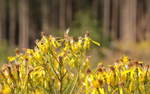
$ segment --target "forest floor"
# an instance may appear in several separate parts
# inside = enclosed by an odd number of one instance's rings
[[[144,41],[146,42],[142,42],[137,44],[131,45],[133,46],[129,45],[128,47],[125,47],[120,44],[116,42],[112,43],[112,47],[110,48],[102,48],[102,53],[104,53],[104,57],[105,56],[102,61],[106,63],[107,64],[111,64],[108,62],[113,62],[114,60],[114,62],[118,59],[124,55],[129,56],[129,58],[134,59],[140,61],[142,61],[146,64],[150,64],[150,41]]]
[[[125,46],[122,44],[118,42],[114,42],[110,44],[112,45],[109,47],[105,47],[101,46],[100,49],[98,49],[96,48],[91,50],[90,52],[91,60],[92,64],[91,65],[93,68],[96,67],[97,64],[99,63],[103,63],[107,65],[107,64],[111,65],[115,63],[115,61],[124,56],[128,56],[130,59],[144,62],[144,64],[149,64],[150,66],[150,41],[147,41],[143,42],[131,45]]]

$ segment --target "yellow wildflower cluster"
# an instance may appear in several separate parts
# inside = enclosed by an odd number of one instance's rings
[[[88,37],[88,33],[83,37],[81,37],[76,40],[72,37],[71,37],[66,33],[63,38],[58,38],[51,36],[47,36],[43,35],[41,40],[36,42],[36,47],[33,49],[25,49],[22,51],[16,50],[16,56],[8,57],[8,64],[3,65],[3,66],[0,70],[0,94],[149,94],[150,90],[150,70],[148,65],[146,66],[141,62],[132,60],[125,56],[118,60],[115,65],[107,66],[102,65],[104,64],[99,64],[97,68],[92,71],[89,65],[90,62],[89,57],[90,56],[86,56],[87,51],[90,47],[91,43],[98,45],[100,44],[92,40]]]
[[[87,34],[83,37],[81,37],[77,40],[75,40],[66,33],[65,33],[63,38],[57,38],[50,35],[51,36],[42,35],[42,39],[40,41],[36,41],[36,47],[33,49],[25,49],[22,53],[17,48],[16,52],[16,56],[8,57],[8,64],[4,65],[0,71],[0,87],[1,85],[0,93],[5,94],[71,94],[75,93],[76,90],[77,92],[77,87],[80,87],[81,83],[80,82],[84,77],[84,71],[88,66],[88,58],[86,55],[87,50],[88,50],[90,46],[90,42],[97,43],[95,42],[89,38]]]
[[[150,92],[150,72],[149,65],[145,65],[139,61],[131,60],[126,56],[125,56],[119,60],[118,59],[114,66],[105,66],[105,67],[102,65],[98,66],[98,68],[89,74],[86,78],[84,82],[84,85],[86,89],[86,94],[149,94]]]

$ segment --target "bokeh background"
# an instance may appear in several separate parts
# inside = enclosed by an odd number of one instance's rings
[[[95,40],[101,43],[101,47],[93,46],[89,53],[92,57],[91,61],[93,62],[93,66],[99,61],[107,64],[111,64],[113,62],[117,59],[124,55],[128,55],[129,57],[144,61],[146,63],[150,63],[150,0],[0,0],[0,60],[1,64],[7,62],[7,56],[14,55],[15,53],[15,48],[33,48],[35,45],[35,40],[40,39],[41,32],[47,32],[55,36],[62,36],[65,31],[69,28],[70,30],[69,34],[75,37],[82,36],[86,31],[90,32],[90,36]]]

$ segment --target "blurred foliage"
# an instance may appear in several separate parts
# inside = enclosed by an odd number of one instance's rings
[[[73,31],[70,32],[72,35],[78,37],[76,36],[82,35],[86,32],[88,31],[90,33],[90,37],[95,40],[103,44],[103,46],[105,46],[109,44],[108,37],[104,37],[104,35],[102,31],[102,23],[94,18],[93,17],[90,12],[92,11],[88,11],[86,10],[84,11],[79,11],[76,15],[75,19],[71,27],[71,30]]]
[[[9,44],[5,41],[1,41],[0,44],[1,42],[0,49],[0,65],[1,65],[5,62],[7,61],[7,57],[13,55],[13,50],[14,48],[12,46],[8,45]]]
[[[87,32],[89,32],[91,38],[96,41],[101,43],[103,46],[108,47],[110,43],[109,39],[111,38],[104,36],[103,32],[102,31],[102,25],[101,21],[96,20],[93,16],[92,17],[91,11],[87,10],[82,11],[84,10],[77,12],[73,21],[70,27],[66,28],[70,30],[69,34],[70,32],[70,36],[71,35],[76,38],[81,35],[83,35]],[[55,36],[63,36],[64,32],[65,31],[60,31],[56,28],[52,28],[51,32],[49,33]]]

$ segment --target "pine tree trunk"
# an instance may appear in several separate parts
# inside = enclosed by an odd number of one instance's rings
[[[110,0],[104,0],[104,25],[103,23],[104,27],[103,25],[104,29],[104,37],[108,37],[108,36],[110,32]]]
[[[66,22],[67,25],[67,29],[68,28],[71,26],[72,18],[72,0],[67,0],[66,3],[66,15],[67,21],[66,19],[67,24]]]
[[[95,21],[98,17],[98,0],[92,0],[92,12],[93,16],[95,19]]]
[[[10,16],[9,20],[10,24],[9,31],[9,44],[14,45],[15,45],[15,41],[16,27],[16,17],[17,17],[16,13],[17,15],[16,10],[17,6],[16,8],[17,5],[16,2],[17,4],[16,0],[10,0],[9,3],[9,10],[10,14],[9,18]]]
[[[150,0],[146,0],[147,2],[146,1],[147,7],[147,20],[146,27],[147,25],[146,36],[146,40],[149,40],[150,42],[150,23],[149,25],[150,21]]]
[[[59,26],[61,31],[64,31],[66,26],[66,20],[65,16],[66,16],[65,10],[66,6],[66,0],[59,0]]]
[[[29,11],[28,7],[29,9],[28,4],[28,0],[19,0],[19,30],[20,28],[19,33],[19,38],[20,36],[19,41],[19,45],[21,48],[25,48],[29,47]]]
[[[121,13],[121,20],[120,18],[121,22],[121,33],[122,43],[124,43],[124,45],[131,45],[129,44],[135,43],[136,39],[136,33],[135,35],[136,31],[136,4],[137,0],[123,0],[122,4],[121,5],[121,10],[122,8]]]
[[[6,36],[5,33],[6,28],[5,30],[6,26],[5,28],[6,25],[6,20],[5,19],[6,15],[5,17],[6,13],[6,8],[5,4],[6,6],[6,1],[4,0],[0,0],[0,41],[5,39]]]
[[[51,29],[53,29],[57,28],[57,30],[60,26],[59,21],[60,23],[59,18],[59,0],[51,0],[50,4],[51,2],[50,7],[51,11],[50,12],[50,21]]]
[[[118,38],[118,35],[117,37],[118,34],[117,35],[118,32],[119,23],[118,22],[119,18],[118,20],[119,16],[119,1],[117,0],[112,0],[112,16],[111,29],[112,34],[110,35],[112,35],[112,39],[115,40],[119,39]]]
[[[47,0],[44,0],[40,3],[42,3],[42,32],[49,32],[50,27],[49,26],[49,16],[48,12],[49,8],[48,10],[48,4]]]
[[[143,30],[144,23],[143,25],[144,17],[144,1],[143,0],[139,0],[137,3],[137,11],[138,9],[137,14],[137,25],[136,38],[137,42],[141,41],[142,39],[143,41],[143,33],[141,32],[145,32]]]

